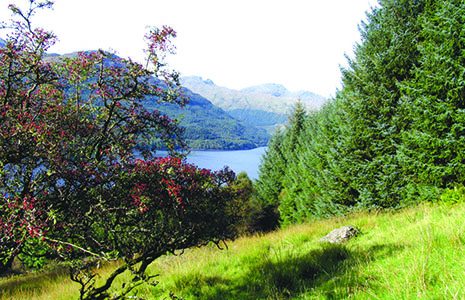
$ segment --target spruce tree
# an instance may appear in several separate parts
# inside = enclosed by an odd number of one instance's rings
[[[428,5],[428,1],[399,1],[387,0],[379,2],[381,6],[368,15],[368,21],[361,26],[362,43],[356,47],[355,56],[348,69],[343,70],[343,88],[340,93],[348,119],[347,125],[351,128],[347,143],[349,157],[338,159],[339,169],[351,170],[347,179],[354,188],[357,205],[364,207],[395,207],[403,204],[403,196],[402,187],[406,185],[406,179],[402,171],[402,164],[399,160],[398,152],[401,141],[401,134],[407,124],[400,122],[402,113],[399,109],[402,96],[401,84],[411,79],[413,70],[418,66],[419,58],[418,44],[421,30],[419,19]]]
[[[299,100],[294,107],[287,126],[283,131],[277,131],[272,138],[259,170],[259,178],[256,183],[257,198],[259,202],[264,204],[264,207],[272,208],[276,211],[281,204],[281,200],[283,192],[283,187],[284,181],[289,165],[293,165],[297,157],[294,153],[298,148],[298,143],[301,132],[303,131],[306,114],[305,109]]]
[[[296,221],[295,214],[298,210],[294,196],[296,193],[295,188],[299,189],[299,187],[294,185],[291,181],[290,174],[295,172],[296,166],[298,165],[301,155],[300,142],[304,133],[306,120],[307,116],[306,111],[302,103],[298,101],[293,108],[292,113],[289,118],[289,123],[284,135],[282,152],[285,154],[286,168],[281,180],[282,180],[282,189],[278,198],[281,221],[284,224],[292,223]]]
[[[353,190],[348,181],[344,181],[347,177],[335,162],[344,157],[348,157],[344,143],[344,138],[350,134],[344,122],[344,114],[340,107],[340,101],[332,100],[319,111],[310,113],[306,119],[304,131],[299,136],[298,148],[295,152],[296,159],[289,163],[284,182],[285,193],[282,194],[282,202],[280,207],[281,215],[284,224],[300,222],[341,213],[345,211],[345,207],[353,204]]]
[[[409,124],[409,129],[402,137],[402,147],[400,153],[404,160],[404,167],[408,172],[411,183],[414,187],[415,196],[430,199],[436,196],[433,192],[439,189],[465,183],[465,41],[465,3],[461,1],[439,1],[434,3],[429,14],[425,14],[421,19],[422,31],[420,36],[421,40],[418,47],[421,58],[412,79],[404,85],[405,96],[402,106],[405,111],[404,121]]]
[[[266,152],[262,159],[259,169],[259,177],[255,185],[258,200],[265,205],[272,205],[277,207],[279,195],[282,189],[282,178],[285,171],[286,163],[283,151],[283,144],[284,134],[278,130],[273,136],[270,141]]]

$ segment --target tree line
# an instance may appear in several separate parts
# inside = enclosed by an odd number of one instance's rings
[[[442,199],[441,195],[451,190],[462,191],[465,175],[465,29],[465,2],[452,0],[444,1],[423,0],[411,1],[381,0],[360,25],[361,42],[354,47],[354,57],[348,58],[348,67],[342,69],[342,88],[336,92],[336,96],[317,112],[305,112],[300,104],[296,107],[288,127],[274,136],[261,166],[259,179],[256,184],[257,195],[260,200],[279,212],[281,223],[285,225],[362,209],[398,208],[422,202]]]

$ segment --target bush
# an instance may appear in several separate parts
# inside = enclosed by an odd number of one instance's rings
[[[251,213],[250,222],[248,225],[248,230],[250,233],[263,232],[269,232],[278,229],[280,224],[279,221],[280,216],[277,205],[269,204],[264,204],[261,202],[254,201],[254,205]]]
[[[278,228],[279,224],[279,213],[276,204],[265,203],[257,199],[257,193],[253,183],[244,171],[238,174],[238,175],[236,180],[232,183],[231,188],[234,194],[234,199],[231,204],[231,215],[233,215],[237,218],[236,227],[237,232],[241,235],[250,234],[260,232],[267,232]]]
[[[446,204],[454,204],[461,203],[465,201],[465,188],[462,184],[451,189],[445,189],[442,193],[439,198],[440,202]]]

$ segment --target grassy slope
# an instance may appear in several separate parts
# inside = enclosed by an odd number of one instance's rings
[[[301,299],[353,298],[360,299],[460,299],[465,297],[465,254],[465,203],[453,206],[423,205],[398,212],[362,213],[343,218],[319,221],[312,224],[295,226],[267,235],[242,238],[230,244],[228,250],[220,251],[212,247],[196,249],[177,257],[165,257],[152,266],[151,272],[160,272],[160,284],[155,288],[140,289],[139,295],[150,299],[167,297],[169,290],[186,299],[280,299],[284,298]],[[33,275],[0,280],[0,299],[63,299],[76,298],[76,286],[61,277]],[[363,234],[342,246],[331,246],[320,243],[319,239],[332,229],[349,223],[360,228]]]

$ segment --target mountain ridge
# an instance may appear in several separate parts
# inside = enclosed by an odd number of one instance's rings
[[[267,83],[248,87],[238,90],[216,85],[211,79],[204,79],[199,76],[186,76],[181,78],[182,85],[210,100],[214,104],[226,110],[245,109],[261,110],[278,114],[285,115],[289,114],[293,106],[297,101],[301,102],[307,110],[317,110],[326,102],[326,98],[310,91],[301,91],[293,92],[288,90],[284,85],[275,83]]]

